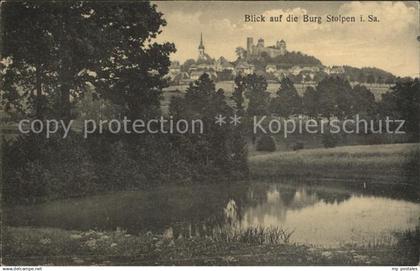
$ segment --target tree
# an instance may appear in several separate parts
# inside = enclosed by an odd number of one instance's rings
[[[188,72],[191,66],[192,65],[196,63],[194,59],[189,59],[185,61],[183,65],[181,65],[181,71],[186,72]]]
[[[252,116],[263,115],[267,114],[268,110],[269,97],[270,95],[267,89],[267,83],[265,77],[254,74],[250,74],[245,77],[244,82],[245,92],[245,96],[249,101],[247,111],[248,116]]]
[[[263,134],[258,140],[256,145],[256,149],[257,151],[274,152],[276,149],[276,145],[275,141],[273,137],[267,134]]]
[[[237,112],[239,115],[243,115],[244,111],[244,104],[245,98],[244,100],[245,84],[245,79],[242,75],[238,75],[235,79],[235,87],[231,98],[235,103],[235,108]]]
[[[161,31],[162,27],[166,25],[163,14],[156,10],[156,5],[152,5],[148,2],[128,2],[102,2],[92,16],[101,25],[100,32],[101,37],[112,37],[109,42],[104,44],[104,50],[110,53],[108,57],[102,60],[96,68],[97,75],[97,88],[101,95],[115,104],[120,105],[123,109],[122,113],[130,119],[145,118],[158,114],[160,108],[161,90],[169,84],[163,77],[168,73],[170,64],[169,55],[176,51],[173,43],[160,44],[153,41]]]
[[[405,120],[406,122],[404,127],[405,131],[411,134],[411,139],[418,142],[420,138],[420,87],[419,78],[407,80],[398,80],[395,85],[391,89],[391,91],[382,95],[382,99],[379,105],[380,111],[383,117],[387,116],[396,119]]]
[[[277,96],[272,100],[271,107],[271,111],[280,115],[286,118],[294,114],[302,113],[302,100],[297,91],[293,83],[289,78],[286,77],[281,80],[279,89],[277,92]]]
[[[155,92],[164,85],[160,77],[167,72],[168,54],[174,51],[173,45],[151,43],[152,39],[160,32],[160,27],[166,24],[156,7],[148,2],[74,2],[70,1],[42,2],[30,1],[26,2],[4,2],[2,20],[4,41],[2,55],[10,59],[12,63],[5,69],[4,98],[7,106],[23,111],[28,109],[40,117],[49,109],[57,116],[66,119],[72,118],[72,107],[83,94],[88,81],[109,98],[117,102],[126,101],[124,105],[133,109],[151,102],[152,106],[156,106],[158,98]],[[113,99],[116,87],[125,94],[123,99]],[[140,99],[139,88],[145,92],[150,91],[145,97],[151,97],[146,101]],[[133,86],[128,81],[137,82],[142,81],[142,86]],[[20,105],[22,101],[29,103],[27,107]]]
[[[373,74],[369,74],[367,77],[366,81],[368,84],[372,84],[375,83],[375,78]]]
[[[236,56],[237,54],[238,59],[242,59],[246,58],[247,54],[247,51],[243,48],[241,47],[237,47],[235,50]]]
[[[81,3],[68,1],[51,2],[21,1],[13,1],[2,4],[3,45],[2,56],[11,59],[11,64],[6,68],[4,84],[5,100],[6,106],[42,118],[48,112],[64,119],[71,118],[72,106],[83,94],[87,82],[93,82],[93,76],[90,72],[103,57],[106,52],[101,45],[104,40],[100,33],[101,26],[96,19],[97,8],[101,5],[97,2],[85,2]],[[25,107],[20,106],[23,101],[29,105]]]
[[[1,24],[3,25],[2,32],[3,47],[1,52],[3,58],[8,60],[8,65],[3,67],[2,94],[2,99],[7,111],[11,110],[18,111],[30,117],[36,117],[42,119],[46,113],[47,109],[47,104],[46,95],[51,89],[51,85],[45,84],[47,77],[57,66],[57,62],[52,57],[54,54],[54,39],[49,24],[52,20],[54,16],[46,5],[39,6],[34,3],[12,2],[8,2],[2,4],[2,15]]]
[[[318,103],[319,105],[319,99],[317,90],[313,87],[309,86],[310,87],[307,87],[304,93],[302,98],[303,110],[304,114],[308,115],[310,117],[317,117],[319,112]]]
[[[342,78],[338,77],[327,77],[319,82],[317,86],[318,96],[318,106],[319,112],[321,116],[329,119],[332,117],[336,117],[342,119],[348,116],[351,116],[354,112],[354,107],[352,101],[352,89],[350,83],[346,80]]]
[[[360,114],[370,115],[374,113],[375,107],[375,98],[373,93],[368,89],[364,86],[361,85],[357,85],[353,87],[352,96],[352,100],[354,112]]]
[[[204,132],[199,134],[186,134],[178,137],[175,143],[177,148],[188,160],[195,175],[195,179],[203,179],[203,175],[224,177],[237,176],[240,172],[247,173],[246,150],[246,142],[243,137],[242,132],[238,127],[230,127],[228,124],[221,126],[215,122],[215,117],[219,115],[227,117],[232,116],[233,111],[226,102],[226,98],[222,89],[216,90],[214,82],[210,78],[208,74],[204,73],[199,79],[191,83],[187,90],[184,98],[175,98],[171,101],[170,110],[171,115],[176,116],[181,119],[201,119],[204,125]]]
[[[220,81],[230,81],[235,78],[234,77],[232,70],[225,69],[219,72],[216,72],[217,76],[217,80]]]
[[[2,3],[2,53],[3,58],[2,99],[10,109],[18,110],[30,117],[44,118],[49,117],[68,119],[72,117],[75,103],[81,106],[87,104],[100,107],[102,103],[94,104],[98,99],[118,110],[115,114],[127,114],[128,118],[145,118],[159,112],[161,91],[167,82],[162,77],[168,72],[169,56],[175,49],[172,43],[159,44],[153,41],[166,23],[162,14],[156,10],[156,6],[144,1],[119,2],[91,1],[84,2],[66,1],[47,2],[43,1],[12,2]],[[146,134],[142,137],[126,135],[117,138],[122,144],[114,145],[116,136],[107,134],[105,130],[102,135],[92,134],[92,140],[84,140],[78,131],[71,131],[65,141],[59,135],[48,139],[36,134],[21,135],[10,147],[7,156],[3,157],[7,166],[8,185],[20,191],[19,195],[27,195],[32,182],[42,195],[52,198],[76,193],[114,189],[115,182],[125,182],[117,186],[122,188],[139,187],[143,180],[154,182],[169,174],[165,166],[183,160],[167,155],[168,149],[161,146],[170,145],[167,137]],[[80,113],[95,117],[95,108],[83,108]],[[31,151],[30,159],[15,159]],[[69,160],[71,167],[65,167]],[[124,176],[118,170],[124,170]]]

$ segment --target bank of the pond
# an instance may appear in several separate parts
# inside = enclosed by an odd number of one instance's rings
[[[249,157],[249,165],[251,174],[251,178],[278,178],[282,177],[293,178],[301,178],[361,180],[369,182],[401,183],[407,183],[418,185],[420,173],[420,143],[412,144],[361,145],[355,146],[348,146],[325,149],[312,149],[293,151],[266,153],[259,154],[255,153]]]
[[[181,237],[174,238],[166,235],[156,235],[149,233],[141,235],[130,235],[123,231],[107,232],[87,231],[89,232],[70,231],[48,228],[41,228],[7,227],[3,229],[2,246],[4,265],[413,265],[417,264],[418,259],[412,247],[385,247],[359,248],[345,247],[338,249],[323,249],[291,244],[257,244],[245,241],[231,241],[202,237],[189,238]]]

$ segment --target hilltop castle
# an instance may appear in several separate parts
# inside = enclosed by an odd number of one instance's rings
[[[254,42],[252,37],[248,37],[247,40],[247,56],[253,58],[251,57],[256,57],[261,56],[262,53],[265,53],[272,58],[278,56],[286,54],[287,50],[286,48],[286,44],[285,40],[277,41],[275,46],[271,46],[265,47],[264,44],[264,39],[260,38],[257,43],[258,44],[254,45]]]

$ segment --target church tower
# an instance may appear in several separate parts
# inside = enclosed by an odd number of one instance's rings
[[[202,32],[200,38],[200,43],[198,48],[199,50],[199,59],[205,59],[205,50],[204,52],[205,48],[203,42]]]

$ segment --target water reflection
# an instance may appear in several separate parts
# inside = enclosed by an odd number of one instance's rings
[[[368,242],[388,239],[393,231],[400,231],[413,228],[419,223],[420,205],[416,196],[409,193],[410,189],[402,188],[388,190],[384,187],[367,189],[361,185],[353,187],[345,187],[341,184],[337,185],[326,185],[298,183],[271,184],[263,183],[235,183],[227,184],[200,185],[188,187],[169,187],[140,192],[124,192],[86,198],[58,201],[32,206],[23,206],[12,209],[6,209],[5,223],[16,226],[42,226],[84,230],[92,229],[105,230],[114,230],[118,227],[125,229],[132,233],[151,231],[161,233],[170,227],[175,236],[211,235],[212,231],[228,226],[242,228],[257,227],[277,227],[295,231],[291,241],[324,246],[335,246],[347,243],[363,244]]]
[[[320,190],[314,187],[310,188],[300,187],[291,191],[288,187],[273,185],[266,192],[265,200],[255,206],[247,208],[241,220],[241,227],[245,228],[258,226],[267,227],[277,227],[295,231],[293,238],[295,242],[325,246],[337,246],[345,244],[364,244],[390,241],[392,232],[397,231],[412,229],[419,223],[420,211],[420,204],[400,200],[392,200],[388,198],[364,195],[356,195],[345,191],[333,190]]]

